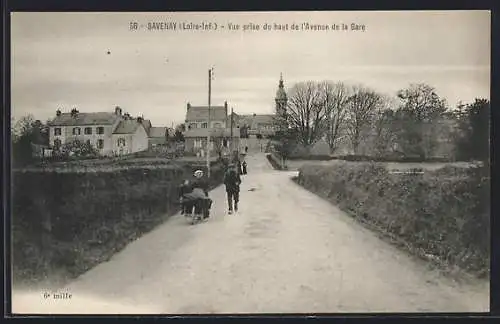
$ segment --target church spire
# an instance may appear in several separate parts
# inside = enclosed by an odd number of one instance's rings
[[[279,89],[280,88],[284,88],[283,79],[282,73],[280,71]]]

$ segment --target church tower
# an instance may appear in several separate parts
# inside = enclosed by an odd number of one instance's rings
[[[276,117],[282,117],[284,121],[285,119],[287,112],[287,96],[284,87],[283,78],[281,73],[280,72],[280,77],[278,89],[276,93],[275,102]]]

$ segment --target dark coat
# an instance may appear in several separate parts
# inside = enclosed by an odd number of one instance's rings
[[[192,190],[191,182],[187,183],[189,184],[184,184],[184,183],[179,186],[179,198],[180,198],[189,193],[193,191]]]
[[[204,198],[201,196],[208,197],[208,193],[209,187],[207,181],[203,178],[199,179],[195,178],[193,180],[189,180],[189,182],[187,185],[183,183],[179,189],[179,196],[184,197],[189,199],[193,199]]]
[[[226,191],[229,192],[239,192],[240,189],[241,179],[239,172],[233,168],[229,168],[226,172],[224,176],[224,183],[226,187]],[[231,174],[232,171],[235,174]]]

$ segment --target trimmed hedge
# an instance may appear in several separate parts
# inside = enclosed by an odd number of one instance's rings
[[[290,155],[289,160],[312,160],[323,161],[327,161],[335,159],[339,159],[338,157],[327,155],[315,155],[309,154],[311,155],[299,155],[291,156]]]
[[[334,156],[330,155],[312,155],[300,155],[290,156],[288,160],[316,160],[320,161],[339,160],[363,162],[411,162],[415,163],[430,162],[440,162],[444,163],[449,162],[455,162],[447,158],[435,157],[424,158],[413,156],[402,156],[398,157],[392,156],[393,157],[388,156],[384,157],[385,156],[376,157],[378,156],[354,155],[338,155]]]
[[[276,156],[272,153],[267,153],[266,156],[272,167],[277,170],[283,170],[281,163],[281,162],[277,156]]]
[[[177,190],[183,179],[190,176],[197,165],[189,165],[184,167],[174,166],[165,166],[161,168],[139,167],[107,172],[65,172],[17,171],[13,173],[12,237],[13,243],[13,266],[16,279],[27,280],[35,280],[56,269],[63,269],[69,273],[71,277],[75,277],[108,258],[132,240],[151,230],[179,210]],[[223,171],[220,165],[214,165],[209,183],[212,188],[220,184],[223,177]]]
[[[490,185],[489,170],[485,168],[466,168],[448,167],[423,173],[391,174],[382,166],[372,163],[358,163],[340,162],[334,166],[305,166],[300,169],[297,181],[300,185],[338,205],[343,210],[385,232],[396,236],[420,254],[432,255],[448,265],[455,265],[469,272],[479,275],[489,275],[490,241]]]

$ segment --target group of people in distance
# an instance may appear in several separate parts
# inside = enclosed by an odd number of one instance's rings
[[[202,170],[196,170],[193,175],[193,179],[186,179],[180,187],[179,192],[179,197],[181,205],[181,214],[189,217],[194,216],[198,220],[207,220],[210,216],[210,211],[213,201],[208,195],[209,185],[207,178]],[[223,160],[225,170],[223,184],[225,185],[228,207],[228,213],[231,214],[238,211],[238,205],[240,197],[241,174],[247,174],[247,163],[244,159],[242,163],[239,154],[234,156],[231,162]],[[249,150],[246,147],[245,153]]]

